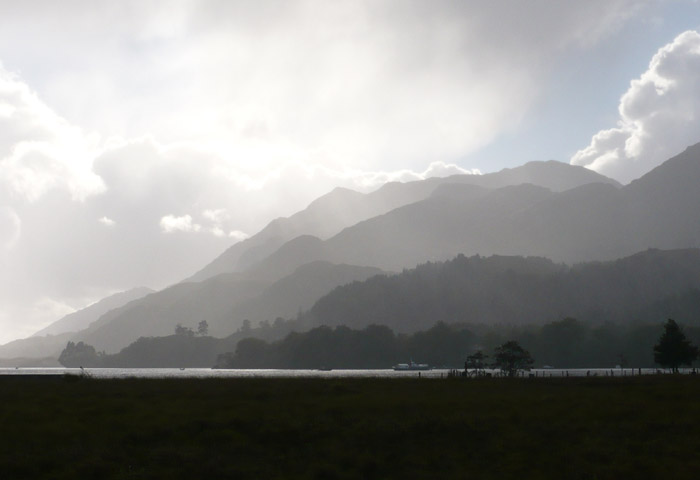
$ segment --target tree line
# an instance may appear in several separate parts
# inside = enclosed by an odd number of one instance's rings
[[[525,364],[558,368],[608,368],[618,365],[637,368],[671,365],[655,348],[665,336],[673,337],[672,344],[677,344],[680,332],[692,356],[692,345],[700,341],[700,327],[686,327],[687,338],[676,323],[671,320],[665,324],[633,324],[622,326],[608,323],[596,325],[569,318],[539,326],[487,326],[449,325],[439,322],[430,329],[412,334],[397,334],[385,326],[371,325],[362,329],[354,329],[344,326],[333,327],[321,326],[303,333],[293,332],[280,340],[270,342],[257,338],[246,338],[239,341],[235,350],[218,356],[217,365],[226,368],[383,368],[411,359],[440,367],[459,368],[473,355],[481,355],[485,366],[485,352],[493,352],[494,358],[505,351],[520,347],[532,361]]]
[[[658,365],[669,369],[674,373],[678,373],[681,366],[690,366],[697,360],[699,352],[698,347],[689,341],[678,324],[673,319],[669,319],[664,325],[664,331],[653,348],[654,362]],[[534,365],[534,360],[530,353],[526,350],[516,341],[511,340],[495,348],[494,355],[494,361],[490,366],[501,370],[503,374],[513,378],[521,371],[528,370]],[[488,356],[480,350],[468,356],[464,368],[464,375],[484,375],[488,364]]]
[[[537,326],[474,325],[437,323],[429,329],[411,334],[398,334],[386,326],[371,325],[361,329],[323,326],[302,332],[297,320],[278,320],[272,324],[266,323],[254,328],[247,325],[231,336],[222,339],[206,336],[202,327],[198,336],[188,328],[176,328],[176,335],[141,338],[118,353],[107,355],[82,342],[69,342],[58,360],[65,366],[104,367],[207,367],[215,365],[231,368],[385,368],[411,360],[452,368],[461,368],[469,357],[478,353],[490,356],[489,363],[498,348],[511,341],[515,342],[530,354],[536,367],[551,366],[557,368],[609,368],[616,365],[647,368],[665,364],[654,349],[663,333],[668,331],[666,343],[677,344],[680,332],[689,346],[700,344],[700,327],[665,323],[616,325],[611,323],[595,324],[570,318]]]

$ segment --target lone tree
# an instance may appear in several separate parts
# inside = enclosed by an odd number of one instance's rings
[[[668,319],[664,326],[664,332],[659,339],[658,343],[654,347],[654,359],[657,364],[671,369],[673,373],[678,373],[678,368],[681,364],[690,366],[697,358],[699,353],[697,346],[692,345],[683,333],[679,325],[672,319]]]
[[[193,336],[194,334],[193,330],[191,328],[183,326],[182,324],[178,323],[175,328],[175,334],[179,336]]]
[[[66,347],[61,353],[58,359],[59,363],[66,367],[80,367],[84,366],[89,367],[99,367],[105,352],[98,353],[93,346],[80,342],[76,343],[69,341]]]
[[[500,368],[503,373],[507,374],[508,377],[515,377],[519,370],[529,370],[534,362],[529,352],[525,350],[515,341],[509,341],[495,349],[494,362],[495,366]]]
[[[483,375],[486,364],[486,358],[489,357],[480,350],[475,353],[468,356],[465,362],[465,371],[467,375],[473,374],[477,376]]]
[[[208,335],[208,330],[209,326],[207,320],[203,320],[199,322],[197,330],[197,334],[201,336],[205,336]]]

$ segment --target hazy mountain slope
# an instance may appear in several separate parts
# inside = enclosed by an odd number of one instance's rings
[[[153,292],[153,290],[143,287],[139,287],[107,297],[85,308],[67,315],[29,337],[24,339],[19,339],[0,346],[0,358],[15,358],[19,357],[34,358],[57,356],[76,332],[86,328],[110,310],[120,307],[134,300]]]
[[[700,189],[690,187],[700,183],[700,148],[692,147],[683,154],[673,158],[629,186],[618,188],[609,183],[589,183],[561,192],[555,192],[531,185],[524,185],[487,190],[468,184],[443,183],[427,198],[351,226],[324,242],[317,242],[317,250],[305,249],[303,260],[324,259],[334,262],[376,266],[383,269],[395,270],[429,260],[444,260],[459,253],[488,255],[495,254],[545,256],[556,261],[571,262],[615,259],[647,248],[700,247],[700,218],[696,212],[700,204]],[[275,263],[283,265],[294,265],[295,255],[284,257],[286,248],[282,248],[275,253]],[[559,166],[538,164],[537,169]]]
[[[493,188],[530,183],[555,191],[561,191],[594,182],[608,183],[619,186],[615,181],[584,168],[554,161],[541,162],[530,162],[522,166],[483,175],[456,175],[445,178],[431,178],[426,180],[402,183],[396,182],[387,183],[374,192],[363,194],[342,188],[338,188],[314,201],[305,209],[287,218],[278,218],[253,237],[233,245],[201,270],[187,280],[200,281],[222,273],[246,270],[275,251],[286,242],[298,236],[307,235],[325,239],[356,223],[388,212],[396,208],[428,198],[441,185],[458,183]]]
[[[632,254],[646,247],[641,247],[637,244],[632,226],[632,213],[622,191],[609,185],[601,184],[590,184],[552,195],[541,202],[517,213],[500,233],[498,242],[493,245],[493,253],[545,256],[554,260],[570,263],[594,260],[609,260]]]
[[[671,251],[648,250],[620,260],[602,263],[596,262],[569,267],[536,257],[458,257],[448,262],[426,264],[393,276],[379,276],[337,288],[319,300],[304,318],[307,325],[345,325],[358,328],[373,324],[382,324],[398,331],[409,332],[427,328],[439,321],[494,324],[540,324],[571,316],[581,320],[598,322],[663,321],[665,318],[648,318],[643,315],[647,307],[653,307],[652,312],[657,315],[659,306],[665,302],[669,309],[684,317],[676,319],[685,323],[699,323],[695,310],[682,309],[683,305],[695,305],[687,297],[700,289],[700,249]]]
[[[337,265],[322,261],[314,261],[301,266],[289,276],[283,278],[267,288],[259,297],[242,302],[233,309],[232,318],[241,319],[248,319],[254,322],[265,320],[271,321],[279,317],[284,318],[292,318],[297,315],[300,310],[307,310],[320,298],[331,291],[335,287],[357,281],[361,281],[373,276],[384,273],[380,269],[371,267],[361,267],[349,265]]]
[[[687,148],[687,149],[637,180],[624,187],[623,191],[633,211],[638,242],[644,247],[651,246],[662,248],[679,248],[700,245],[700,150],[700,143]]]
[[[573,262],[596,259],[610,259],[634,252],[629,242],[628,212],[617,188],[604,184],[589,184],[565,192],[557,193],[529,184],[489,190],[471,185],[443,184],[428,199],[398,208],[388,213],[359,223],[346,229],[325,242],[315,240],[315,246],[308,242],[301,256],[296,248],[281,247],[274,255],[274,264],[287,266],[315,259],[325,259],[333,262],[375,266],[387,270],[398,270],[431,260],[445,260],[461,253],[468,255],[514,254],[550,257],[557,261]],[[269,259],[255,267],[266,271],[274,269],[267,264]]]
[[[271,283],[280,279],[292,273],[299,267],[307,263],[319,260],[328,260],[329,256],[326,252],[327,248],[325,242],[316,237],[308,235],[302,235],[291,240],[283,245],[276,251],[241,275],[261,281],[265,281]]]
[[[315,200],[305,209],[289,217],[275,219],[257,234],[232,246],[213,261],[186,281],[201,281],[219,274],[244,270],[249,266],[271,254],[287,241],[301,235],[308,235],[324,238],[335,233],[346,226],[356,223],[357,219],[374,215],[375,206],[359,200],[364,194],[343,188],[338,188]]]
[[[622,186],[618,182],[586,168],[556,161],[532,161],[518,167],[504,169],[498,172],[481,175],[458,175],[440,179],[440,183],[466,183],[492,189],[525,184],[533,184],[556,192],[560,192],[591,183],[606,183],[618,187]]]
[[[179,324],[195,329],[200,321],[207,320],[210,326],[210,333],[215,336],[230,334],[233,328],[227,328],[229,323],[228,314],[236,303],[259,294],[268,285],[242,279],[237,274],[224,274],[200,283],[184,283],[175,285],[111,311],[101,317],[87,329],[72,336],[74,341],[84,341],[99,350],[115,352],[142,336],[162,336],[174,333],[175,326]]]
[[[519,215],[514,224],[512,234],[504,236],[510,240],[501,251],[507,253],[542,255],[555,260],[564,260],[569,262],[613,259],[649,248],[671,249],[700,247],[700,191],[697,187],[700,183],[700,143],[675,156],[631,184],[619,189],[599,184],[588,184],[556,195]]]
[[[105,298],[89,306],[75,312],[69,314],[34,334],[33,337],[48,335],[55,335],[70,332],[76,332],[85,329],[93,322],[108,311],[126,304],[132,301],[154,292],[154,290],[144,287],[139,287],[127,291],[118,293]]]
[[[48,335],[36,337],[31,337],[15,340],[0,346],[0,358],[9,359],[22,358],[25,360],[32,358],[57,357],[74,334],[73,331],[56,335]]]
[[[443,260],[461,253],[468,255],[479,254],[486,255],[497,254],[542,256],[569,263],[581,261],[616,258],[639,251],[629,224],[631,213],[623,194],[615,186],[604,184],[589,184],[559,193],[530,185],[500,188],[481,195],[475,195],[472,186],[450,185],[450,195],[445,195],[439,190],[430,198],[401,208],[346,229],[326,242],[324,246],[326,257],[338,262],[373,265],[386,269],[395,270],[429,260]]]
[[[382,271],[375,268],[344,265],[333,265],[326,262],[315,262],[303,266],[273,284],[248,278],[238,273],[220,275],[205,281],[179,284],[109,312],[94,323],[88,329],[73,336],[73,341],[83,341],[100,350],[115,352],[141,337],[171,335],[178,323],[196,330],[199,321],[206,320],[209,325],[209,333],[214,336],[230,335],[241,325],[244,319],[256,322],[264,320],[273,321],[278,317],[288,318],[296,315],[300,308],[307,309],[317,300],[335,287],[352,281],[363,280]]]
[[[402,207],[382,216],[368,220],[345,230],[326,242],[325,247],[333,261],[340,261],[358,264],[375,265],[388,270],[399,270],[404,267],[410,267],[427,260],[445,260],[465,251],[489,253],[501,230],[503,221],[519,211],[552,195],[549,190],[531,185],[523,185],[490,191],[467,185],[452,185],[426,200]]]

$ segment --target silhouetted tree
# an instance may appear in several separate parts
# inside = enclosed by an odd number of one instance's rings
[[[94,347],[83,342],[76,343],[69,341],[66,347],[61,353],[58,359],[61,364],[66,367],[78,367],[82,366],[91,367],[95,367],[100,366],[101,357],[105,354],[96,352]]]
[[[189,336],[193,336],[194,334],[193,330],[178,323],[175,328],[175,333],[176,335]]]
[[[209,326],[207,320],[203,320],[199,322],[197,331],[198,335],[203,336],[209,335],[208,334],[208,330]]]
[[[583,366],[590,361],[582,350],[584,345],[587,329],[583,323],[571,317],[567,317],[562,320],[549,323],[542,326],[540,333],[540,338],[542,345],[546,347],[541,357],[538,354],[538,359],[543,363],[550,365],[554,365],[561,368],[566,367]]]
[[[267,355],[269,351],[269,344],[261,339],[253,338],[245,338],[238,342],[234,356],[230,358],[227,367],[242,368],[265,368],[268,364]]]
[[[673,319],[668,319],[664,326],[664,332],[659,339],[658,343],[654,347],[654,361],[659,365],[670,368],[676,374],[680,365],[689,365],[698,358],[698,348],[690,343],[685,336],[680,327]]]
[[[525,350],[515,341],[509,341],[495,349],[494,365],[499,368],[510,377],[516,376],[519,370],[523,370],[530,369],[534,361],[529,352]]]
[[[248,333],[250,332],[252,328],[250,320],[246,319],[244,319],[240,328],[239,327],[239,332],[244,333]]]
[[[480,350],[475,353],[468,356],[465,365],[465,370],[468,374],[470,369],[473,370],[473,373],[478,376],[482,374],[484,369],[486,366],[486,358],[489,357]]]
[[[407,341],[407,346],[410,357],[439,366],[456,366],[463,357],[465,351],[471,351],[474,340],[474,334],[466,328],[455,328],[443,322],[437,322],[434,326],[427,330],[414,333]]]

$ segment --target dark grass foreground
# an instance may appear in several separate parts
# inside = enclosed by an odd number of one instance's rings
[[[700,468],[700,378],[692,376],[664,377],[517,380],[411,379],[251,379],[96,380],[84,378],[44,377],[0,377],[1,478],[328,478],[551,478],[555,479],[696,478]]]

